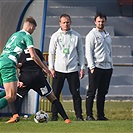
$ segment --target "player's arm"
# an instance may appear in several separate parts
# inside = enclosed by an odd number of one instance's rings
[[[50,75],[51,73],[47,67],[46,67],[40,59],[39,57],[36,53],[34,48],[32,47],[30,48],[29,49],[30,55],[33,60],[41,67],[43,71]]]
[[[27,86],[25,85],[24,84],[24,83],[18,80],[17,85],[17,87],[21,88],[25,88]]]
[[[26,87],[23,82],[19,81],[19,79],[18,79],[17,86],[17,87],[22,88]],[[19,75],[20,73],[19,72],[21,65],[22,67],[22,63],[18,63],[17,66],[17,70],[16,68],[17,74],[18,77],[21,75]]]
[[[47,69],[49,69],[47,64],[45,60],[44,59],[43,63]]]
[[[46,68],[49,69],[47,64],[45,60],[43,61],[42,61]],[[49,76],[53,77],[52,76],[52,75],[51,70]]]
[[[18,63],[17,66],[18,70],[22,65],[22,63]]]

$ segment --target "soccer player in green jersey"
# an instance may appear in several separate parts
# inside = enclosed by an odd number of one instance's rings
[[[0,85],[4,85],[2,86],[6,89],[0,93],[0,109],[1,109],[8,105],[8,103],[12,102],[16,99],[17,85],[17,74],[16,70],[18,64],[19,65],[17,62],[19,56],[23,51],[24,49],[28,48],[30,53],[31,58],[42,68],[42,70],[50,75],[51,75],[50,71],[49,70],[42,62],[36,53],[34,47],[33,39],[31,35],[34,31],[37,25],[37,24],[34,18],[30,16],[26,18],[25,18],[22,30],[21,30],[17,32],[12,35],[11,36],[7,42],[0,56]]]

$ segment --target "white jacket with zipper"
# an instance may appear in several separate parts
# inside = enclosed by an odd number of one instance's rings
[[[71,29],[69,31],[65,32],[62,31],[61,28],[59,30],[54,33],[51,37],[49,48],[49,68],[50,70],[53,69],[56,71],[64,73],[68,73],[78,71],[80,69],[84,69],[84,54],[82,40],[80,34],[75,31]],[[69,51],[69,53],[67,54],[63,53],[63,51],[66,47]],[[79,67],[78,65],[79,63]]]
[[[110,36],[108,32],[104,30],[103,32],[99,31],[95,28],[93,28],[87,35],[85,41],[85,56],[87,60],[87,65],[89,69],[92,69],[96,67],[99,68],[104,69],[108,69],[113,68],[112,51],[112,41]]]

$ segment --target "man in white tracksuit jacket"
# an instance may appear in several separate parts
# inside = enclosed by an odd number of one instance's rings
[[[96,99],[97,113],[97,120],[108,120],[105,116],[104,112],[104,108],[105,96],[108,92],[109,86],[113,68],[112,53],[112,47],[111,45],[112,41],[110,36],[108,32],[104,30],[104,25],[106,22],[106,16],[101,13],[98,13],[95,17],[94,19],[96,27],[94,28],[87,34],[85,43],[85,54],[87,61],[88,66],[89,86],[86,97],[86,116],[87,114],[86,120],[95,120],[95,118],[93,116],[93,110],[92,112],[93,105],[93,101],[95,97],[95,93],[97,95]]]
[[[77,120],[83,120],[82,113],[82,109],[80,93],[80,82],[79,77],[80,79],[84,77],[84,54],[81,37],[80,34],[70,28],[71,23],[71,19],[69,15],[65,14],[62,14],[60,17],[60,27],[58,31],[53,34],[50,41],[49,50],[49,68],[53,76],[53,89],[56,96],[59,99],[64,83],[65,79],[67,79],[69,85],[69,89],[72,95],[74,106],[75,113]],[[52,120],[54,121],[58,120],[57,112],[54,106],[52,106]]]

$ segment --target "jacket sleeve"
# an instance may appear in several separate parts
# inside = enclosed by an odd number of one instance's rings
[[[56,44],[56,40],[57,40],[55,36],[53,35],[52,35],[50,40],[49,49],[49,55],[48,59],[49,63],[49,68],[50,70],[54,69],[54,63],[55,59],[54,56],[55,58]]]
[[[85,67],[85,63],[84,59],[85,61],[84,53],[82,40],[80,34],[78,37],[78,55],[79,61],[80,69],[84,69]]]
[[[91,69],[95,68],[94,55],[94,51],[95,41],[95,37],[92,33],[88,33],[85,39],[85,56],[87,61],[87,65],[89,69]]]

